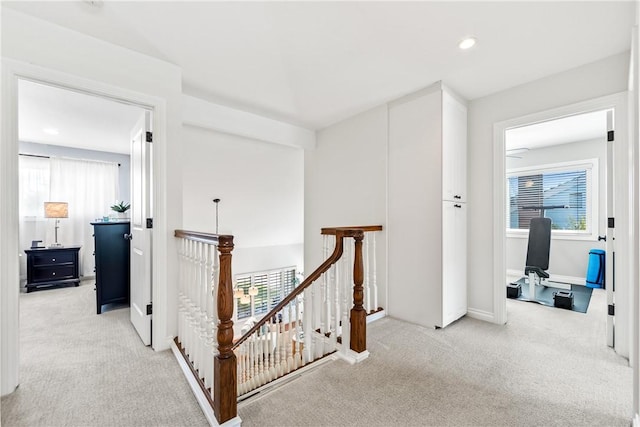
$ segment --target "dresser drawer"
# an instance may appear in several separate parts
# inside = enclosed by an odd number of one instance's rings
[[[74,263],[76,254],[72,252],[66,251],[55,252],[51,253],[51,251],[47,251],[40,253],[32,253],[32,260],[34,267],[46,265],[52,265],[64,263]]]
[[[70,264],[68,265],[57,265],[53,266],[41,267],[34,266],[32,272],[32,276],[31,278],[32,282],[37,282],[70,279],[75,278],[76,271],[75,266],[76,265]]]

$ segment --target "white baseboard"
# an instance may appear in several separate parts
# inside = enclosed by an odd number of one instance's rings
[[[494,313],[476,309],[470,308],[467,309],[467,314],[466,314],[468,317],[492,323],[496,323]]]
[[[640,427],[640,414],[636,413],[633,418],[632,421],[632,427]]]
[[[189,367],[186,363],[180,351],[177,347],[174,341],[171,341],[171,349],[179,365],[183,372],[194,395],[210,426],[215,427],[235,427],[241,425],[241,420],[238,416],[220,425],[214,415],[213,409],[210,405],[208,400],[197,381],[194,377]]]
[[[355,352],[349,348],[344,354],[340,349],[335,353],[337,357],[353,365],[361,362],[368,358],[370,354],[368,350],[366,350],[360,353]]]
[[[384,310],[382,310],[369,315],[368,314],[366,318],[367,324],[375,321],[380,319],[384,317],[386,317],[386,311]]]

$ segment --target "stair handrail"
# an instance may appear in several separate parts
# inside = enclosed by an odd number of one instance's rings
[[[224,235],[201,232],[178,229],[173,232],[175,237],[183,238],[204,243],[209,244],[217,245],[230,239],[232,240],[234,236],[228,235]]]
[[[323,234],[331,234],[336,236],[336,244],[333,252],[328,258],[297,287],[268,313],[232,345],[232,350],[234,350],[265,324],[281,310],[298,296],[334,264],[340,259],[343,253],[344,246],[343,239],[351,237],[358,237],[362,238],[364,235],[364,231],[357,227],[336,227],[332,228],[323,228]]]

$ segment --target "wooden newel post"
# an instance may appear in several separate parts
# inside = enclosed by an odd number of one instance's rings
[[[214,359],[213,399],[214,403],[214,412],[219,425],[237,416],[237,366],[235,354],[232,350],[233,333],[233,323],[232,319],[234,303],[233,298],[231,263],[232,258],[231,253],[234,247],[233,242],[233,236],[219,236],[219,242],[218,247],[220,264],[219,277],[219,283],[217,299],[217,309],[219,321],[217,333],[218,348],[219,352]]]
[[[360,231],[354,235],[355,246],[354,267],[353,275],[354,279],[353,301],[354,305],[350,312],[351,322],[350,347],[353,351],[360,353],[366,350],[366,311],[363,306],[364,294],[363,284],[364,272],[362,245],[364,237],[364,232]]]

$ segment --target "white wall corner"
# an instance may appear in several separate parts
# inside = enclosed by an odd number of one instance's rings
[[[212,103],[202,99],[182,94],[182,119],[183,125],[193,126],[266,142],[285,145],[305,149],[316,149],[316,135],[315,131],[251,113]]]

